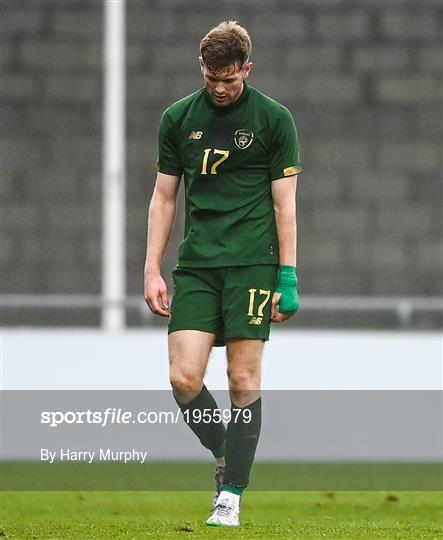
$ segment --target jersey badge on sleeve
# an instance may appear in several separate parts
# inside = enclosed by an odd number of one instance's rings
[[[295,167],[291,166],[284,169],[283,172],[284,176],[290,176],[298,174],[301,171]]]
[[[234,140],[237,147],[241,150],[248,148],[251,145],[253,141],[254,135],[252,131],[243,129],[240,129],[235,132],[234,136]]]

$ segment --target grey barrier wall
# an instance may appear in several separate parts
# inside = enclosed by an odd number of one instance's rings
[[[434,391],[443,389],[441,348],[441,335],[436,332],[397,332],[321,331],[313,330],[291,331],[281,327],[272,331],[271,338],[265,347],[262,365],[262,388],[266,390],[323,391]],[[166,332],[158,329],[132,330],[120,333],[109,333],[94,329],[14,329],[2,329],[2,388],[6,390],[170,390],[169,369]],[[212,390],[228,390],[225,348],[217,347],[211,353],[205,378],[206,386]]]
[[[252,2],[166,1],[127,1],[127,129],[128,136],[127,247],[128,293],[140,293],[145,244],[146,211],[155,176],[156,133],[162,111],[172,102],[202,86],[197,60],[199,39],[221,20],[234,18],[248,28],[252,37],[254,69],[249,83],[286,105],[293,112],[300,135],[304,170],[299,182],[299,274],[302,294],[363,295],[437,295],[441,293],[440,224],[441,119],[438,108],[442,68],[439,36],[440,2],[412,2],[282,2],[269,0]],[[5,293],[98,293],[100,289],[100,257],[102,106],[103,7],[101,2],[7,1],[2,2],[2,107],[3,247],[1,268]],[[9,311],[5,314],[7,322],[94,324],[98,314],[45,312]],[[183,229],[182,205],[165,265],[165,274],[169,277]]]

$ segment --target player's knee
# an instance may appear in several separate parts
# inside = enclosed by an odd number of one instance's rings
[[[198,391],[202,386],[202,382],[201,377],[195,374],[189,372],[185,372],[180,370],[171,370],[170,375],[170,383],[174,391],[179,393],[190,392]]]
[[[230,389],[236,391],[255,390],[259,388],[260,384],[260,379],[259,375],[256,370],[244,368],[238,369],[229,369],[228,374]]]

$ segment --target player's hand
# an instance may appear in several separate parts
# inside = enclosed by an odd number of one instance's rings
[[[271,322],[279,323],[284,321],[290,318],[290,317],[294,315],[295,311],[294,312],[284,313],[280,313],[278,310],[278,305],[281,295],[281,293],[275,292],[273,295],[271,306]]]
[[[145,273],[144,290],[144,297],[151,311],[155,314],[165,317],[169,317],[170,313],[167,288],[165,282],[160,273]]]
[[[298,281],[296,268],[294,266],[284,265],[279,266],[279,272],[277,286],[272,298],[271,309],[271,322],[282,322],[290,318],[297,310],[299,306],[299,298],[297,290]]]

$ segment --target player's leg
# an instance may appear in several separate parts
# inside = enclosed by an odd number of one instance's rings
[[[212,414],[218,407],[213,397],[204,385],[204,377],[211,349],[221,330],[221,321],[220,296],[217,292],[217,272],[213,272],[208,275],[205,271],[197,269],[176,269],[173,274],[174,278],[174,292],[171,305],[171,317],[169,327],[169,336],[170,380],[175,399],[180,407],[186,422],[204,446],[212,452],[217,462],[216,476],[220,484],[220,467],[224,466],[225,442],[226,431],[219,415]],[[205,410],[207,419],[209,413],[212,420],[208,423],[202,421]]]
[[[260,339],[252,339],[230,338],[227,343],[227,353],[228,367],[227,371],[229,383],[229,388],[231,401],[238,407],[242,408],[248,406],[254,402],[260,397],[261,379],[261,363],[264,346],[264,341]]]
[[[261,375],[261,361],[264,342],[260,340],[240,339],[229,339],[227,345],[228,367],[228,373],[231,404],[231,418],[227,428],[226,443],[226,464],[224,474],[223,488],[217,500],[215,509],[208,521],[208,525],[222,525],[235,526],[239,525],[240,500],[243,490],[247,487],[261,428],[261,399],[260,395]]]
[[[211,418],[217,419],[217,415],[213,415],[212,411],[218,409],[217,403],[203,382],[209,355],[215,339],[215,334],[194,330],[182,330],[169,333],[170,381],[173,390],[174,396],[182,412],[186,422],[204,446],[210,450],[217,459],[225,456],[225,429],[222,422],[212,421],[207,423],[202,421],[204,411],[211,414]]]
[[[242,491],[247,487],[261,428],[261,399],[260,395],[261,379],[261,361],[264,343],[262,340],[249,340],[235,339],[229,340],[227,349],[228,361],[228,373],[231,404],[231,419],[228,425],[226,441],[226,459],[227,463],[224,480],[224,489],[241,495]]]
[[[260,395],[261,379],[261,361],[264,344],[263,340],[233,339],[228,342],[227,352],[228,356],[228,372],[231,403],[231,419],[228,425],[226,441],[226,465],[223,489],[240,495],[247,486],[261,428],[261,399]]]
[[[215,338],[215,334],[196,330],[178,330],[169,334],[168,339],[169,361],[170,366],[169,371],[170,381],[175,398],[181,403],[186,404],[192,401],[201,391],[209,357]]]
[[[264,343],[269,337],[271,300],[277,277],[277,267],[264,265],[255,267],[231,268],[230,275],[226,280],[224,294],[224,312],[225,334],[228,345],[228,372],[231,402],[231,420],[228,424],[226,442],[226,463],[223,489],[217,502],[218,508],[208,520],[209,525],[238,525],[240,496],[247,486],[261,428],[261,400],[260,396],[261,378],[261,361]]]

